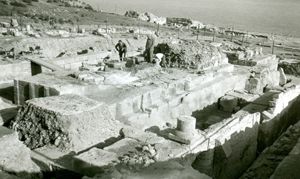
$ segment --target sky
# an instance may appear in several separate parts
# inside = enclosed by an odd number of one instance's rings
[[[258,29],[265,31],[285,31],[288,33],[300,33],[300,0],[150,0],[82,0],[93,5],[95,9],[99,9],[108,12],[123,14],[128,10],[136,10],[142,12],[150,12],[155,14],[155,15],[167,17],[185,17],[194,19],[205,23],[218,25],[221,26],[231,26],[233,25],[241,28]]]

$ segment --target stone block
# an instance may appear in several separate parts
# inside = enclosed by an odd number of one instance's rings
[[[149,132],[145,132],[141,130],[131,127],[126,127],[121,130],[121,132],[124,136],[125,137],[129,138],[134,139],[142,143],[153,144],[155,144],[163,142],[165,139],[162,137],[157,136],[155,133]]]
[[[166,161],[175,157],[181,156],[183,154],[187,151],[189,147],[170,140],[166,140],[162,143],[154,145],[157,152],[157,161]]]
[[[287,78],[284,72],[283,68],[279,68],[280,77],[279,80],[279,85],[282,86],[286,84],[287,82]]]
[[[226,112],[230,112],[231,113],[233,112],[237,109],[238,105],[238,98],[231,96],[226,95],[224,96],[219,99],[219,103],[220,109]]]
[[[125,67],[126,62],[108,62],[106,63],[105,63],[108,67],[116,69],[121,69]]]
[[[126,154],[131,151],[136,151],[136,148],[140,143],[136,140],[128,138],[125,138],[109,146],[104,148],[105,151],[107,151],[115,153],[119,156]]]
[[[16,106],[12,106],[4,109],[0,109],[0,125],[8,124],[16,115],[18,111],[18,108]]]
[[[7,124],[16,116],[18,109],[16,105],[11,104],[11,102],[4,99],[0,97],[0,126],[6,124]]]
[[[134,67],[137,62],[137,58],[135,57],[129,57],[131,58],[126,58],[126,62],[125,66],[128,68]]]
[[[115,165],[118,161],[118,157],[116,153],[96,148],[93,148],[89,150],[88,151],[74,157],[73,162],[73,169],[78,172],[84,174],[88,176],[93,176],[99,173],[106,172],[104,171],[108,170]]]
[[[0,127],[0,144],[1,148],[0,153],[0,162],[1,170],[14,173],[19,173],[23,172],[29,174],[25,174],[21,176],[25,178],[30,178],[35,174],[39,175],[40,171],[39,167],[31,160],[30,151],[30,149],[25,146],[22,142],[18,140],[18,136],[16,132],[5,127],[1,126]],[[30,175],[31,172],[33,175]]]
[[[263,92],[261,85],[261,82],[259,78],[253,78],[253,77],[249,79],[246,83],[245,90],[250,93],[253,94],[259,94]]]
[[[107,106],[96,101],[77,95],[69,95],[65,95],[33,99],[27,101],[25,105],[20,109],[14,122],[13,127],[19,134],[21,140],[29,147],[33,149],[47,145],[54,145],[62,149],[72,150],[76,152],[80,151],[102,142],[112,137],[117,137],[122,126],[120,123],[114,120],[109,111]]]
[[[192,144],[193,140],[193,139],[189,137],[191,136],[185,136],[185,135],[184,133],[178,134],[181,133],[177,131],[176,135],[175,135],[171,133],[168,134],[167,137],[172,140],[183,144]]]
[[[18,21],[16,20],[18,19],[11,19],[11,26],[14,27],[18,27],[19,25]]]

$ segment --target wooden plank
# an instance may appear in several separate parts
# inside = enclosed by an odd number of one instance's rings
[[[54,71],[65,71],[65,69],[61,67],[50,62],[45,61],[40,59],[29,59],[31,62],[36,64],[47,68]]]

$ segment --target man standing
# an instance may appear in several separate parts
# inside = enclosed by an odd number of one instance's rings
[[[145,61],[149,63],[153,62],[153,55],[155,43],[156,36],[157,35],[156,32],[154,36],[154,34],[151,34],[147,35],[147,38],[145,50]]]
[[[127,51],[127,47],[125,43],[120,40],[119,40],[115,47],[115,48],[119,53],[120,61],[124,61],[123,60],[126,56]]]

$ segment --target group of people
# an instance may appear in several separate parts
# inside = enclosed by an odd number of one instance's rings
[[[154,59],[153,55],[154,51],[155,41],[156,41],[156,37],[158,37],[158,33],[155,32],[155,34],[151,34],[147,35],[147,39],[145,47],[144,58],[145,56],[145,61],[149,63],[155,62],[157,61],[153,61]],[[126,57],[127,49],[127,45],[121,40],[120,39],[116,45],[115,44],[115,49],[118,51],[119,55],[120,61],[123,61]],[[157,58],[162,59],[161,54],[159,54]]]

